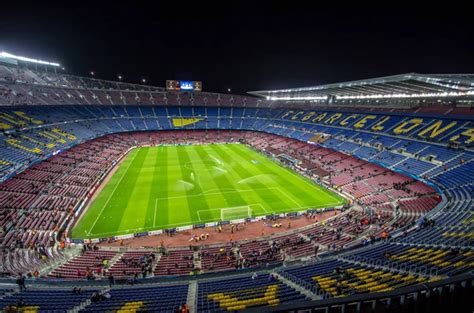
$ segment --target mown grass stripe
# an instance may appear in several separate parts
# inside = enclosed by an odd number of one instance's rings
[[[127,221],[127,217],[131,214],[127,212],[128,207],[136,183],[140,176],[139,174],[148,152],[147,149],[140,148],[129,169],[126,175],[114,193],[110,204],[109,205],[112,210],[107,210],[108,214],[104,218],[98,229],[92,231],[95,233],[99,233],[106,229],[113,229],[117,231],[125,227],[130,228],[129,223],[122,223],[123,220]],[[143,209],[139,211],[143,215]]]
[[[269,194],[270,197],[263,198],[261,197],[264,207],[269,208],[271,211],[275,209],[275,205],[285,203],[288,208],[294,208],[295,204],[288,200],[289,199],[273,189],[268,188],[268,186],[261,181],[259,174],[269,174],[262,171],[255,166],[251,165],[251,161],[243,157],[237,152],[233,152],[226,147],[218,146],[216,150],[222,158],[232,158],[235,162],[233,163],[236,169],[235,173],[236,172],[241,179],[252,178],[254,181],[251,186],[251,188],[255,188],[262,189],[267,188],[268,191],[264,192]],[[245,168],[242,164],[246,164]],[[252,171],[248,170],[250,167]]]
[[[148,147],[143,147],[143,162],[136,173],[137,179],[134,184],[129,185],[131,192],[123,215],[119,229],[128,229],[146,226],[148,209],[150,205],[149,200],[149,194],[152,193],[153,186],[151,183],[153,177],[154,167],[154,157],[156,154],[156,149]],[[134,199],[134,201],[130,201],[130,199]],[[137,210],[137,207],[142,209]]]
[[[199,181],[201,186],[206,187],[200,190],[206,193],[202,195],[208,202],[208,208],[215,207],[215,206],[205,194],[212,194],[214,195],[220,192],[226,191],[225,187],[218,184],[214,176],[215,172],[212,170],[212,166],[203,166],[204,170],[196,170],[197,166],[192,166],[195,170],[197,180]],[[203,146],[196,146],[191,149],[187,149],[188,154],[191,160],[201,162],[201,164],[205,164],[208,162],[212,162],[209,157],[207,153],[203,151]],[[219,203],[224,204],[224,207],[229,206],[228,197],[225,193],[221,193],[219,199]]]
[[[136,153],[128,156],[128,157],[132,157],[131,162],[124,170],[126,171],[123,175],[123,179],[116,181],[115,184],[118,184],[111,194],[109,190],[110,202],[105,204],[104,212],[100,217],[96,225],[91,230],[91,235],[102,232],[105,230],[119,230],[120,224],[132,190],[129,186],[133,186],[138,177],[137,172],[140,171],[146,152],[141,149],[137,149]],[[124,163],[120,166],[123,167]]]
[[[219,189],[224,190],[234,189],[235,191],[235,186],[229,179],[228,175],[220,175],[214,178],[216,183],[219,187]],[[233,207],[242,205],[246,202],[245,201],[241,196],[241,195],[237,193],[233,193],[231,197],[227,196],[227,194],[223,194],[229,207]],[[209,147],[208,145],[209,150],[217,152],[217,150],[220,145],[210,145]],[[203,155],[202,153],[201,151],[201,155]]]
[[[159,210],[156,210],[156,198],[158,193],[167,195],[168,184],[166,183],[167,179],[166,162],[167,162],[166,153],[163,149],[153,149],[154,153],[149,155],[152,157],[153,167],[151,171],[151,176],[150,190],[148,194],[148,205],[146,209],[146,219],[144,225],[146,227],[154,227],[155,225],[157,215],[163,213]],[[168,208],[163,208],[166,210]]]
[[[340,197],[325,189],[314,184],[300,175],[280,166],[263,155],[243,145],[237,144],[190,146],[167,146],[144,148],[132,150],[73,231],[72,238],[92,238],[174,227],[198,223],[197,210],[207,210],[206,217],[213,221],[220,220],[220,209],[224,208],[257,204],[252,208],[255,214],[265,214],[263,209],[258,209],[259,203],[266,209],[273,209],[279,213],[299,210],[296,202],[311,207],[323,207],[327,204],[332,204]],[[87,232],[98,219],[92,233],[88,237]],[[160,206],[155,210],[155,204],[158,200]],[[155,227],[150,221],[155,219]],[[190,177],[194,172],[194,180]]]
[[[205,178],[198,177],[197,172],[193,164],[194,162],[203,160],[195,160],[194,158],[192,162],[188,152],[188,150],[186,146],[181,149],[178,155],[180,163],[184,173],[186,173],[184,177],[195,186],[190,190],[185,190],[185,194],[189,196],[198,195],[190,200],[190,206],[181,209],[188,214],[190,220],[198,222],[199,220],[197,210],[206,210],[210,208],[207,202],[207,198],[201,194],[205,191],[201,187],[200,180]]]
[[[235,191],[241,195],[243,202],[238,206],[242,206],[255,204],[259,204],[266,209],[268,204],[266,200],[261,194],[270,191],[264,184],[254,187],[246,185],[242,186],[238,184],[239,180],[246,178],[239,173],[241,169],[239,166],[236,171],[236,169],[230,166],[237,160],[237,156],[231,153],[227,154],[223,154],[219,152],[221,145],[214,145],[212,146],[201,147],[197,150],[203,155],[214,152],[216,154],[218,154],[221,159],[225,161],[226,169],[229,177],[228,180],[230,184]],[[256,207],[252,207],[254,215],[262,215],[267,212],[263,210],[258,206],[254,206]],[[255,190],[255,192],[249,192],[249,190]],[[227,197],[231,197],[233,195],[228,194]]]
[[[123,179],[138,151],[137,149],[136,149],[129,152],[115,173],[111,178],[109,182],[93,202],[87,211],[76,226],[73,228],[72,235],[73,238],[81,238],[88,237],[92,229],[98,221],[102,214],[107,209],[106,204],[111,198],[115,189],[118,187],[118,183]]]
[[[241,152],[250,150],[247,154],[261,161],[257,166],[263,168],[265,173],[270,173],[277,174],[283,179],[277,183],[281,186],[281,191],[285,193],[285,197],[293,200],[289,200],[297,205],[304,207],[318,204],[326,202],[330,193],[325,189],[316,185],[311,181],[305,177],[287,168],[283,167],[277,163],[269,159],[265,156],[245,146],[239,145],[230,145],[225,148],[237,150],[237,155],[241,155]],[[343,201],[339,197],[335,200]],[[251,164],[252,167],[257,167],[253,164]]]

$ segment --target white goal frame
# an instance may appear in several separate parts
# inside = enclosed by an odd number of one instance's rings
[[[224,208],[220,209],[221,217],[220,215],[221,221],[228,221],[242,219],[247,218],[251,218],[252,216],[252,208],[248,205],[244,206],[240,206],[228,208]],[[237,216],[238,213],[232,217],[230,218],[225,217],[225,216],[227,212],[243,212]]]

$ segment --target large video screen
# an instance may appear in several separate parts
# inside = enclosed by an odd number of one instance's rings
[[[182,81],[172,80],[167,80],[166,83],[166,89],[170,91],[202,91],[202,82],[200,81],[186,81],[180,80]]]
[[[193,82],[191,81],[179,81],[181,91],[182,90],[193,90]]]

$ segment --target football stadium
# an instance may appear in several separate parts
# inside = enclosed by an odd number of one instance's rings
[[[70,73],[59,62],[1,51],[0,62],[0,312],[243,312],[473,312],[474,284],[474,74],[437,74],[407,73],[299,87],[290,81],[283,89],[248,90],[244,93],[206,91],[206,81],[172,79],[152,84],[127,82],[121,75],[114,79]]]

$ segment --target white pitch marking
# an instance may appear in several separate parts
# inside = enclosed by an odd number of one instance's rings
[[[272,187],[270,188],[262,188],[250,189],[242,190],[238,189],[226,191],[209,193],[207,192],[202,192],[198,194],[169,197],[156,198],[156,200],[179,199],[184,198],[196,197],[204,195],[206,196],[211,195],[215,195],[231,193],[235,193],[246,192],[254,191],[273,190],[277,190],[280,188],[276,187]]]
[[[182,196],[159,198],[155,198],[155,203],[154,220],[153,227],[140,228],[124,230],[120,232],[126,232],[136,230],[146,230],[155,227],[156,223],[156,215],[157,205],[158,200],[171,199],[176,199],[201,196],[202,195],[216,195],[226,193],[245,192],[263,190],[278,190],[298,206],[297,208],[285,209],[279,213],[287,212],[291,211],[311,208],[316,209],[324,207],[329,207],[341,204],[341,203],[329,193],[327,195],[332,199],[338,201],[338,202],[316,206],[302,206],[299,204],[291,197],[285,192],[284,192],[278,187],[273,187],[269,188],[264,188],[252,189],[244,190],[240,189],[211,193],[207,193],[213,189],[195,195],[187,196]],[[94,227],[110,199],[113,194],[123,178],[126,174],[133,160],[132,160],[127,169],[125,173],[121,178],[119,182],[115,187],[112,193],[106,203],[103,207],[96,220],[91,228],[88,233],[89,237],[91,235],[91,231]],[[301,175],[290,170],[285,168],[293,175],[304,181],[305,183],[314,187],[316,184],[310,182],[305,179]],[[255,204],[251,204],[246,206],[259,206],[268,214],[268,210],[263,207],[259,202]],[[187,223],[178,223],[174,224],[167,224],[167,227],[178,225],[189,224]],[[98,233],[93,235],[117,233],[118,232],[105,232],[103,233]],[[199,221],[201,221],[199,211],[209,211],[207,210],[197,210]],[[274,213],[278,212],[280,210],[276,210],[271,212]],[[161,146],[161,150],[164,151],[164,146]],[[221,208],[217,209],[209,209],[212,210],[220,210]],[[245,207],[244,205],[239,207]],[[135,154],[134,160],[136,156]]]
[[[332,199],[336,201],[338,201],[338,199],[333,197],[331,193],[333,192],[317,184],[313,183],[311,183],[306,179],[309,179],[305,177],[300,174],[295,172],[290,169],[283,167],[284,168],[288,170],[291,174],[297,177],[304,182],[309,185],[313,187],[318,186],[324,188],[322,189],[330,191],[327,193],[326,194]],[[282,167],[281,164],[280,167]],[[340,203],[340,202],[341,201],[337,202]]]
[[[136,231],[160,230],[175,226],[186,226],[197,222],[201,222],[201,220],[197,221],[193,221],[178,223],[164,225],[167,226],[160,229],[154,229],[154,227],[144,227],[132,229],[128,229],[119,231],[96,233],[91,234],[97,236],[99,235],[110,234],[118,235],[126,231],[125,235],[133,233],[128,233],[126,232]],[[296,208],[283,209],[281,212],[279,210],[275,210],[271,212],[268,212],[260,203],[252,204],[249,206],[256,205],[260,206],[265,212],[269,213],[281,213],[294,211],[298,209],[311,209],[309,208],[316,209],[326,207],[330,207],[334,205],[338,205],[341,203],[337,202],[338,203],[333,203],[316,206],[308,206]],[[199,210],[202,211],[208,211],[206,210]],[[215,210],[214,208],[210,210]]]
[[[103,206],[100,212],[92,226],[89,231],[88,234],[90,237],[91,231],[95,226],[97,222],[102,214],[109,201],[110,201],[116,190],[120,184],[122,180],[126,175],[131,165],[136,157],[138,153],[138,150],[137,152],[133,158],[130,162],[126,170],[118,182],[115,186],[112,192],[109,196],[106,202]]]
[[[280,192],[281,193],[286,197],[289,199],[300,208],[303,207],[302,205],[297,202],[294,198],[288,195],[289,194],[284,191],[278,188]]]
[[[154,228],[155,226],[156,215],[157,205],[158,199],[155,199],[154,211],[153,226]]]
[[[241,208],[246,208],[254,206],[258,206],[262,207],[260,203],[253,203],[255,204],[250,204],[238,206],[230,207],[218,208],[202,210],[197,210],[199,221],[202,221],[200,217],[200,212],[213,211],[221,210],[224,209]]]

